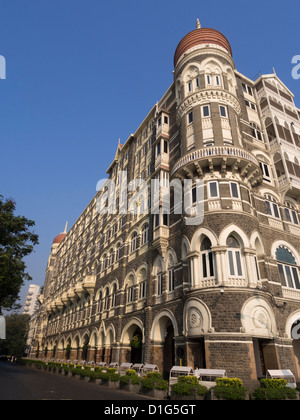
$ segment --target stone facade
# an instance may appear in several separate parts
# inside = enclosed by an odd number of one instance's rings
[[[116,196],[105,197],[105,189],[99,191],[71,229],[54,240],[49,259],[32,354],[41,357],[77,360],[155,363],[166,376],[172,366],[180,364],[227,370],[227,375],[241,378],[246,386],[255,387],[259,377],[265,375],[267,369],[291,369],[298,379],[300,375],[300,343],[292,333],[300,318],[299,250],[300,246],[299,206],[300,190],[300,111],[294,104],[293,95],[275,74],[264,75],[254,82],[237,71],[229,49],[218,32],[218,43],[214,43],[214,30],[204,31],[199,26],[193,35],[192,47],[184,37],[176,60],[173,84],[149,113],[138,129],[123,145],[119,144],[114,160],[108,169],[109,180],[114,181]],[[163,194],[173,180],[183,184],[187,179],[191,182],[190,190],[181,194],[182,202],[188,203],[180,213],[175,204],[175,190],[171,189],[170,214],[163,207]],[[148,189],[152,180],[159,179],[161,183],[160,195],[151,202],[157,204],[158,214],[149,211],[149,188],[145,197],[143,186],[128,186],[132,180],[142,179]],[[202,223],[192,223],[199,201],[205,210]],[[101,199],[104,206],[116,204],[115,214],[99,214]],[[135,335],[140,341],[140,348],[134,350],[130,343]],[[204,199],[197,186],[200,179]],[[124,187],[128,194],[122,198]]]

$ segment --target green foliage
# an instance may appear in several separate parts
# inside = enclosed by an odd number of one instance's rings
[[[242,388],[243,386],[243,384],[241,380],[237,378],[216,378],[216,382],[217,386],[223,387],[227,387]]]
[[[216,381],[217,386],[214,389],[215,396],[220,399],[227,400],[245,400],[246,398],[246,391],[247,391],[243,386],[243,384],[241,380],[237,378],[217,378]]]
[[[65,352],[66,356],[66,359],[69,359],[71,351],[71,345],[68,343],[66,347],[66,354]]]
[[[126,375],[124,375],[120,377],[120,383],[123,385],[128,385],[130,381],[130,376]]]
[[[153,378],[146,377],[142,379],[141,383],[142,385],[142,389],[146,390],[144,391],[153,390],[155,387],[155,380],[151,379]]]
[[[198,378],[194,376],[188,375],[186,376],[182,376],[178,377],[178,382],[181,383],[185,383],[193,385],[198,385],[199,383]]]
[[[253,394],[253,399],[256,400],[283,400],[287,399],[296,400],[297,398],[297,393],[295,389],[293,389],[286,387],[281,387],[279,388],[258,388]]]
[[[13,314],[5,317],[6,323],[6,340],[0,340],[0,354],[12,355],[18,358],[22,358],[24,355],[27,346],[26,342],[29,328],[29,322],[30,318],[28,315],[18,314]],[[1,293],[1,285],[0,287],[0,295]]]
[[[164,390],[168,389],[169,385],[168,381],[166,381],[162,379],[162,375],[158,372],[149,372],[141,381],[142,389],[146,390],[145,391],[157,389],[160,390]]]
[[[134,384],[138,384],[140,383],[140,379],[137,375],[135,370],[129,369],[126,371],[126,375],[120,377],[120,383],[124,385],[128,385],[129,383]]]
[[[273,379],[267,378],[261,380],[261,386],[262,388],[273,389],[284,388],[286,387],[288,383],[286,380],[282,379]]]
[[[146,376],[147,377],[151,379],[156,380],[161,379],[162,377],[161,373],[157,372],[148,372]]]
[[[178,381],[173,387],[173,392],[179,396],[205,395],[208,391],[206,387],[199,384],[198,378],[194,376],[188,375],[186,376],[182,376],[178,377]]]
[[[133,336],[130,341],[130,347],[135,348],[133,349],[137,349],[141,348],[142,344],[142,339],[140,335],[138,334],[134,336]]]
[[[19,300],[19,294],[21,287],[24,283],[24,280],[32,280],[26,271],[26,266],[23,259],[32,253],[34,246],[38,244],[38,236],[28,230],[35,225],[35,222],[27,219],[23,216],[15,216],[16,205],[14,201],[10,200],[4,201],[3,195],[0,195],[0,313],[2,308],[9,309],[19,309],[20,305],[15,303]]]
[[[155,383],[155,389],[160,390],[168,390],[169,388],[169,382],[165,380],[161,379],[158,379]]]
[[[172,389],[175,394],[181,396],[188,396],[192,395],[193,391],[193,386],[190,384],[186,382],[176,382],[178,383],[174,384]]]
[[[136,371],[133,369],[129,369],[127,370],[126,371],[126,375],[131,376],[136,375]]]
[[[246,398],[246,389],[242,387],[230,386],[216,386],[214,389],[215,396],[220,399],[225,400],[245,400]]]
[[[109,380],[112,382],[118,382],[120,379],[120,375],[116,373],[113,373],[109,374]]]
[[[116,368],[106,368],[106,372],[110,374],[115,373],[116,372]]]

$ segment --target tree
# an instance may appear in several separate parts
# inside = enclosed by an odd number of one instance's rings
[[[38,243],[38,236],[28,229],[35,225],[34,221],[28,219],[23,216],[17,216],[14,214],[16,206],[15,202],[10,199],[5,200],[0,194],[0,314],[3,307],[8,310],[21,308],[16,302],[19,300],[20,290],[25,280],[31,280],[29,274],[25,272],[26,268],[23,258],[31,254],[34,248]]]
[[[0,340],[0,354],[6,355],[10,355],[15,356],[19,358],[23,357],[26,349],[26,342],[28,334],[29,328],[29,324],[30,316],[22,314],[13,314],[6,317],[6,340]]]

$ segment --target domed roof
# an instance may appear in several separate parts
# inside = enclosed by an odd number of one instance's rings
[[[186,35],[179,43],[175,52],[174,59],[174,68],[182,55],[189,49],[198,45],[205,44],[214,44],[223,47],[232,57],[232,50],[229,42],[225,36],[217,30],[209,28],[202,28],[200,25],[199,19],[197,22],[197,28]]]
[[[62,233],[58,235],[54,238],[53,243],[54,244],[58,244],[65,238],[66,234],[67,233]]]
[[[67,227],[68,223],[67,221],[64,232],[59,234],[59,235],[56,236],[53,241],[53,244],[59,244],[64,239],[67,234]]]

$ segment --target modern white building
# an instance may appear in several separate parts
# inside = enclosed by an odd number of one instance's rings
[[[29,287],[23,310],[23,314],[27,314],[31,316],[32,316],[35,311],[37,310],[38,306],[38,299],[40,292],[40,287],[41,286],[32,284]]]

